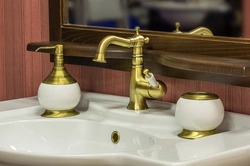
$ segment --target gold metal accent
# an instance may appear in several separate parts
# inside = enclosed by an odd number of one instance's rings
[[[79,112],[78,112],[73,109],[69,109],[67,110],[46,110],[41,116],[49,118],[58,118],[65,117],[74,116],[79,114]]]
[[[166,86],[163,82],[159,81],[158,82],[159,86],[156,88],[152,88],[149,83],[145,80],[143,72],[144,67],[143,66],[143,52],[142,48],[144,44],[149,42],[149,38],[144,36],[140,35],[139,31],[139,27],[136,27],[135,30],[136,32],[134,36],[130,38],[123,38],[115,36],[108,36],[101,40],[98,47],[96,57],[92,60],[97,62],[106,63],[105,54],[107,47],[111,44],[112,44],[124,47],[133,48],[132,65],[131,73],[130,78],[130,101],[127,107],[128,109],[133,110],[143,110],[148,108],[147,104],[146,103],[146,98],[158,98],[162,97],[166,94],[167,90]]]
[[[207,131],[191,131],[184,129],[183,130],[180,134],[178,134],[179,137],[187,139],[194,139],[201,138],[207,136],[212,135],[217,133],[216,129]]]
[[[196,100],[212,100],[219,99],[219,96],[213,93],[207,92],[188,92],[181,95],[181,97],[185,99]]]
[[[213,34],[208,28],[202,27],[198,27],[186,33],[191,34],[201,35],[208,36],[213,36]]]
[[[54,60],[54,66],[51,72],[42,82],[46,84],[61,85],[71,84],[76,83],[76,80],[69,74],[64,65],[63,49],[63,45],[58,44],[54,46],[43,47],[39,47],[39,48],[35,50],[36,52],[43,49],[55,49]]]
[[[118,144],[120,140],[120,133],[117,131],[113,131],[111,135],[111,140],[114,144]]]
[[[55,49],[54,58],[54,66],[50,74],[42,81],[44,84],[59,85],[64,85],[76,83],[76,81],[67,71],[64,65],[63,49],[63,45],[59,44],[58,44],[54,46],[50,46],[40,47],[34,51],[36,51],[36,52],[40,50],[47,49]],[[69,109],[67,110],[45,110],[45,111],[41,116],[49,118],[56,118],[67,117],[72,116],[80,114],[73,109]]]
[[[175,23],[176,30],[172,32],[179,33],[194,34],[198,35],[213,36],[213,34],[208,28],[204,27],[198,27],[188,32],[183,32],[179,30],[180,26],[180,23],[178,22]]]
[[[180,24],[181,23],[177,22],[175,24],[175,29],[176,27],[175,31],[172,32],[179,33],[184,33],[179,30]]]
[[[152,75],[149,71],[148,69],[144,69],[143,71],[143,75],[144,74],[146,78],[150,78]]]

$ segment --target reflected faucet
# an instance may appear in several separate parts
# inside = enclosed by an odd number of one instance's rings
[[[175,24],[176,30],[172,32],[176,33],[180,33],[191,34],[202,35],[209,36],[213,36],[213,34],[208,28],[204,27],[198,27],[188,32],[183,32],[179,30],[180,24],[181,23],[177,22]]]
[[[139,27],[135,27],[136,33],[133,37],[129,38],[123,38],[115,36],[108,36],[101,40],[98,47],[96,57],[92,60],[101,63],[106,63],[105,53],[108,46],[112,44],[124,47],[133,48],[132,65],[131,73],[130,78],[130,101],[126,109],[134,110],[138,111],[148,109],[147,103],[146,102],[146,98],[160,98],[164,96],[167,92],[167,88],[165,84],[161,81],[155,80],[154,75],[144,68],[143,63],[143,50],[142,48],[144,44],[149,42],[149,38],[143,36],[139,34]]]

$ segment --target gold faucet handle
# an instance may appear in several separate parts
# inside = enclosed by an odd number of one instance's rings
[[[135,27],[136,35],[136,36],[142,36],[144,39],[144,43],[148,43],[149,42],[149,38],[148,37],[144,37],[141,35],[140,34],[139,32],[140,28],[141,27],[137,26]]]
[[[159,85],[153,74],[154,73],[149,72],[149,70],[145,68],[143,71],[143,72],[145,76],[145,78],[148,82],[153,88],[157,88]]]
[[[146,78],[150,78],[152,76],[152,72],[151,74],[148,69],[145,68],[143,71],[143,75],[144,74]]]
[[[180,23],[178,22],[175,23],[175,27],[176,29],[172,32],[178,33],[182,33],[179,29],[180,27]]]
[[[138,26],[135,27],[136,34],[137,36],[141,34],[139,34],[140,27]]]

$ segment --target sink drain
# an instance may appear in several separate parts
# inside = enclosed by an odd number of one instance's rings
[[[113,131],[111,135],[111,140],[114,144],[118,144],[120,140],[120,133],[117,131]]]

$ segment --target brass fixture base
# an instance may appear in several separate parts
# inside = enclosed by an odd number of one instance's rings
[[[187,139],[192,139],[201,138],[207,136],[212,135],[217,133],[216,129],[207,131],[191,131],[184,129],[183,130],[180,134],[178,134],[179,137]]]
[[[49,118],[60,118],[65,117],[74,116],[79,114],[79,112],[78,112],[73,109],[70,109],[66,110],[45,110],[45,111],[41,116]]]

